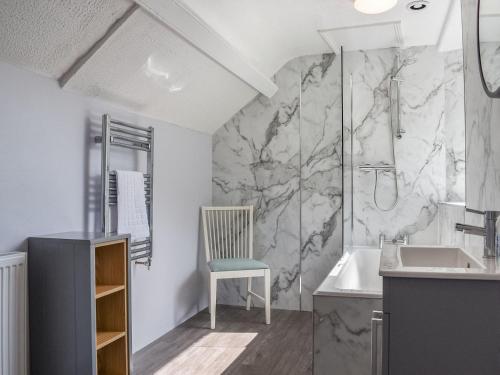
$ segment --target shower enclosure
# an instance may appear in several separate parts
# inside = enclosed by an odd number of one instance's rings
[[[411,240],[424,244],[438,243],[437,214],[439,203],[447,199],[449,188],[456,180],[464,179],[464,171],[459,161],[450,157],[464,155],[459,145],[464,143],[463,135],[455,131],[461,125],[455,114],[463,110],[463,98],[455,97],[456,89],[463,80],[461,51],[440,52],[433,46],[404,48],[391,48],[363,51],[348,51],[343,54],[343,78],[344,98],[343,103],[344,173],[343,184],[344,248],[359,245],[378,245],[380,234],[389,240],[401,239],[410,234]],[[458,168],[449,168],[453,161]]]
[[[373,187],[373,202],[379,210],[387,212],[393,210],[396,206],[399,200],[398,171],[396,167],[395,139],[400,140],[405,132],[401,126],[401,83],[405,81],[400,76],[401,71],[405,66],[417,62],[413,59],[405,60],[402,64],[398,62],[400,59],[398,54],[397,59],[398,63],[395,70],[391,75],[389,79],[389,88],[388,92],[389,106],[389,117],[390,121],[388,125],[390,130],[390,146],[392,153],[392,163],[388,164],[365,164],[359,165],[359,170],[368,172],[373,171],[375,179]],[[384,173],[392,175],[394,183],[394,199],[386,208],[379,204],[377,193],[379,185],[379,176]],[[350,103],[349,102],[350,112],[350,119],[349,128],[352,135],[353,133],[353,121],[354,105],[353,101],[354,95],[354,85],[351,73],[349,81]],[[351,147],[354,143],[350,142]]]

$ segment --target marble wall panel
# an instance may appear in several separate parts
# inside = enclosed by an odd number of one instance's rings
[[[296,58],[283,67],[274,77],[280,91],[270,99],[259,95],[228,122],[216,132],[213,138],[213,205],[253,204],[256,210],[254,245],[255,258],[260,259],[270,265],[272,277],[272,304],[276,308],[312,310],[312,293],[339,259],[342,252],[342,144],[340,59],[333,54]],[[245,282],[229,281],[221,284],[219,302],[239,305],[244,302]],[[262,285],[257,281],[256,290]]]
[[[464,161],[463,89],[459,90],[462,65],[460,51],[441,53],[434,47],[413,47],[406,49],[389,49],[348,52],[344,58],[344,86],[347,93],[344,100],[344,140],[345,158],[351,157],[350,152],[352,140],[352,194],[345,190],[344,199],[346,210],[344,232],[352,232],[354,245],[376,245],[381,233],[390,239],[409,233],[412,243],[433,244],[438,243],[438,227],[437,223],[438,203],[451,198],[463,201],[465,172]],[[405,131],[400,139],[395,137],[396,125],[391,129],[391,105],[397,105],[390,93],[390,80],[393,73],[403,65],[397,77],[402,80],[400,88],[401,128]],[[379,172],[378,176],[372,171],[361,171],[359,165],[393,164],[392,143],[394,141],[395,161],[397,170],[398,204],[390,210],[396,198],[395,176],[393,172]],[[344,164],[344,186],[351,186],[350,168]],[[350,221],[349,199],[353,200],[354,222]],[[352,101],[349,91],[351,79],[353,88]],[[353,137],[351,141],[351,111]]]

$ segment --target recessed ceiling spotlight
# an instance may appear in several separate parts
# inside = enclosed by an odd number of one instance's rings
[[[362,13],[369,14],[377,14],[385,12],[393,8],[397,4],[397,0],[354,0],[354,8],[358,11]]]
[[[430,4],[429,1],[423,0],[417,0],[415,1],[411,1],[411,2],[407,4],[407,9],[411,11],[421,11],[428,8]]]

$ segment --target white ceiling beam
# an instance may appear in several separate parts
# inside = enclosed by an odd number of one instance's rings
[[[271,97],[277,92],[278,88],[271,79],[270,79],[251,64],[232,46],[219,34],[198,16],[183,2],[179,0],[135,0],[138,4],[196,48],[253,88],[267,97]]]
[[[140,7],[135,3],[131,5],[123,15],[111,25],[104,35],[87,51],[73,63],[73,64],[58,80],[60,86],[65,87],[68,83],[78,72],[96,53],[100,49],[101,49],[106,42],[123,25],[136,11]]]
[[[330,38],[328,32],[330,30],[317,30],[318,33],[322,39],[334,53],[338,55],[340,54],[342,50],[340,45],[332,38]]]
[[[459,0],[450,0],[446,14],[442,24],[436,45],[439,52],[443,52],[461,48],[462,44],[461,15],[461,6]]]

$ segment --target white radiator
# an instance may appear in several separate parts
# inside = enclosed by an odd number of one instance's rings
[[[27,375],[27,278],[26,253],[13,253],[0,253],[0,375]]]

